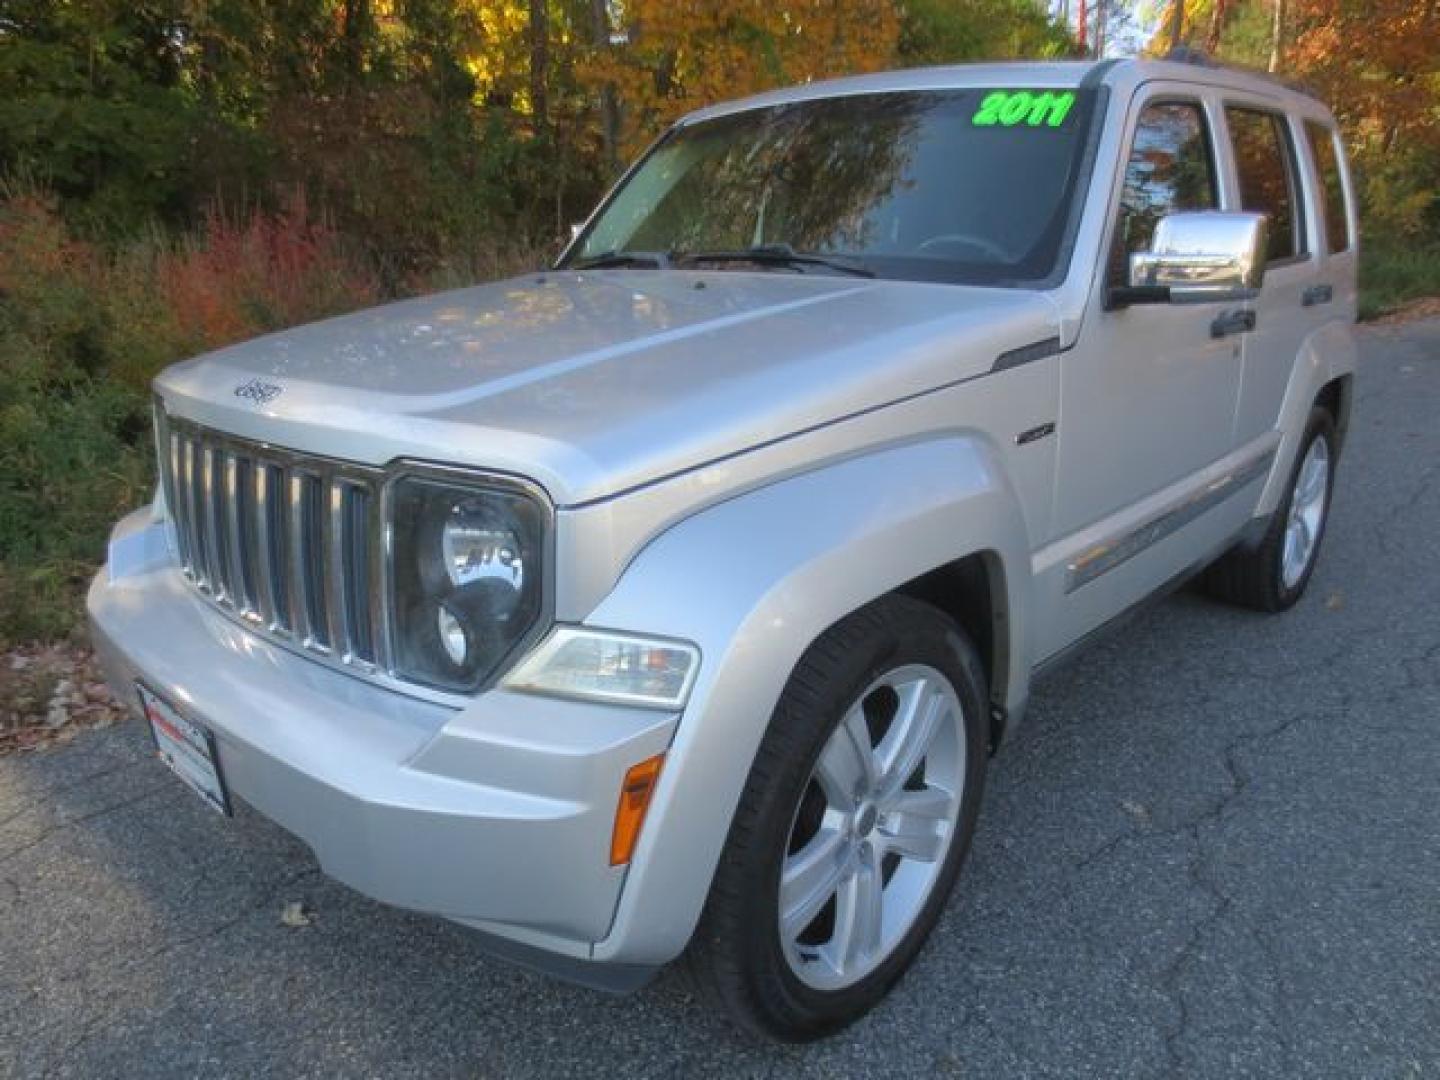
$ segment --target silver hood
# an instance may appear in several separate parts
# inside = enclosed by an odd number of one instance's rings
[[[173,366],[155,384],[167,407],[177,414],[239,435],[328,456],[379,464],[404,456],[469,465],[526,476],[544,486],[558,506],[581,504],[989,370],[1000,352],[1058,334],[1055,310],[1043,295],[1016,291],[779,273],[608,270],[546,273],[397,303],[258,338]],[[256,380],[267,384],[242,397],[235,391]]]

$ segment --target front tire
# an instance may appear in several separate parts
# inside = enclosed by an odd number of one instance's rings
[[[979,657],[958,626],[931,605],[893,595],[872,603],[831,628],[805,652],[783,691],[746,783],[687,961],[699,990],[734,1021],[751,1032],[788,1041],[808,1041],[835,1032],[872,1008],[909,966],[942,912],[968,848],[978,810],[986,761],[987,693]]]

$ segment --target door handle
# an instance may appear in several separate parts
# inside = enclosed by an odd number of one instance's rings
[[[1321,284],[1311,286],[1305,289],[1302,295],[1302,305],[1308,307],[1331,302],[1333,298],[1333,287],[1328,284]]]
[[[1231,335],[1251,332],[1255,330],[1257,323],[1256,313],[1252,310],[1234,310],[1220,314],[1214,319],[1211,325],[1211,336],[1216,339]]]

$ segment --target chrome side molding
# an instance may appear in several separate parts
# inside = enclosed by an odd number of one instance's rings
[[[1135,528],[1106,539],[1082,553],[1067,564],[1065,590],[1069,594],[1109,572],[1179,530],[1252,482],[1268,473],[1275,457],[1276,450],[1272,447],[1247,460],[1151,517]]]

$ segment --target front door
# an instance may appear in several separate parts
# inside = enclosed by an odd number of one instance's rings
[[[1045,658],[1158,587],[1180,568],[1173,565],[1185,542],[1152,525],[1206,469],[1233,451],[1242,360],[1240,336],[1216,333],[1240,305],[1232,303],[1142,304],[1110,311],[1104,299],[1109,285],[1123,283],[1129,254],[1148,249],[1159,219],[1172,212],[1219,209],[1223,201],[1214,143],[1215,114],[1191,87],[1155,84],[1131,108],[1130,150],[1112,209],[1107,254],[1075,348],[1061,358],[1061,400],[1053,543],[1036,557],[1043,607],[1048,609],[1036,643],[1038,657]]]

